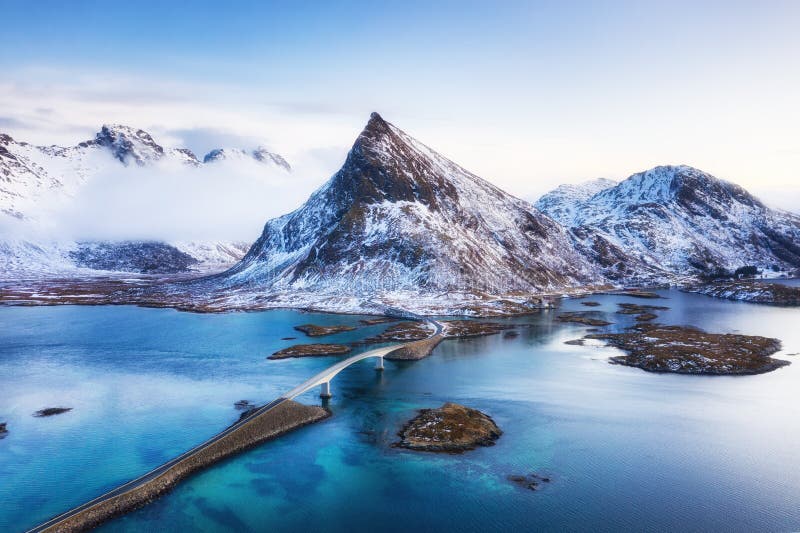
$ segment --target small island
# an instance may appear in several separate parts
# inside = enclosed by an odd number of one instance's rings
[[[0,439],[4,438],[8,433],[7,427],[7,423],[5,422],[0,422]]]
[[[631,303],[617,303],[620,308],[617,312],[618,314],[635,315],[635,320],[640,322],[647,321],[651,321],[657,318],[657,315],[653,311],[668,310],[670,307],[651,305],[643,305]]]
[[[402,439],[393,446],[420,451],[459,453],[474,449],[478,446],[492,446],[502,432],[489,416],[477,410],[458,404],[449,402],[437,409],[422,409],[417,416],[406,423],[398,434]]]
[[[556,317],[556,320],[563,322],[576,323],[584,325],[596,327],[607,326],[611,324],[610,322],[590,316],[589,312],[563,312]]]
[[[276,360],[289,358],[310,357],[340,355],[348,354],[351,350],[350,346],[335,344],[299,344],[275,352],[267,358],[271,360]]]
[[[768,357],[781,349],[780,339],[736,334],[708,333],[700,329],[688,326],[669,326],[651,323],[640,323],[627,333],[600,333],[587,335],[583,338],[604,340],[610,345],[625,351],[628,355],[611,357],[609,363],[636,367],[651,372],[716,375],[748,375],[769,372],[790,364],[789,362]]]
[[[351,326],[341,325],[325,326],[310,324],[304,324],[293,327],[295,330],[300,331],[311,337],[319,337],[347,331],[352,331],[358,328]]]
[[[72,408],[60,407],[48,407],[50,408],[45,408],[38,411],[32,416],[36,417],[47,417],[65,413],[72,410]]]
[[[391,326],[381,333],[372,337],[366,339],[362,342],[366,344],[377,343],[382,343],[399,341],[404,342],[422,340],[431,336],[433,330],[424,323],[420,322],[404,321]]]
[[[484,336],[498,334],[516,326],[512,324],[502,324],[494,322],[484,322],[473,320],[452,320],[444,322],[445,326],[444,335],[447,338],[464,338]]]

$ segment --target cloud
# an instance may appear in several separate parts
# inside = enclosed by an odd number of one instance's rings
[[[266,221],[298,207],[331,173],[324,162],[312,154],[296,163],[291,174],[252,160],[230,160],[194,167],[173,163],[166,163],[146,167],[114,165],[92,177],[69,201],[43,202],[34,214],[49,237],[61,240],[108,240],[145,239],[175,241],[180,240],[218,240],[253,241],[258,237]]]

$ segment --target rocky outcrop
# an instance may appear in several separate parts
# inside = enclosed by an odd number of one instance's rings
[[[494,442],[502,433],[491,417],[479,411],[454,403],[447,403],[437,409],[422,409],[417,416],[405,424],[398,434],[402,439],[394,446],[421,451],[460,453],[481,446],[493,446]]]

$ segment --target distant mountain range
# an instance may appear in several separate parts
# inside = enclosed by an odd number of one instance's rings
[[[769,208],[741,187],[694,168],[683,166],[661,166],[635,174],[618,184],[606,181],[574,186],[567,195],[562,187],[543,196],[535,205],[570,230],[577,249],[598,267],[599,273],[611,280],[627,282],[676,282],[688,277],[713,275],[724,270],[732,271],[744,266],[754,266],[766,272],[792,272],[800,266],[800,217],[794,214]]]
[[[0,214],[24,221],[32,217],[39,202],[46,198],[54,198],[68,202],[92,176],[104,171],[113,172],[116,165],[146,167],[158,164],[176,164],[192,168],[228,160],[250,159],[260,164],[287,172],[292,171],[289,163],[281,156],[261,147],[255,149],[223,148],[212,150],[200,161],[191,150],[184,148],[166,148],[157,143],[147,131],[122,125],[104,125],[93,139],[70,146],[39,146],[16,140],[5,134],[0,134]],[[0,245],[4,253],[0,261],[0,273],[19,275],[68,275],[77,269],[83,274],[88,270],[173,273],[195,269],[203,270],[224,268],[241,259],[250,243],[209,241],[189,242],[69,242],[65,243],[33,242],[0,235]]]
[[[769,208],[740,187],[688,166],[662,166],[638,173],[621,182],[601,178],[576,185],[563,185],[531,204],[506,193],[439,154],[373,113],[352,147],[342,168],[297,210],[267,222],[262,233],[239,262],[221,274],[195,281],[180,288],[200,298],[212,296],[217,305],[299,306],[338,310],[363,310],[376,303],[398,305],[426,312],[468,312],[473,309],[515,312],[538,305],[537,295],[600,284],[684,283],[750,265],[775,274],[800,269],[800,216]],[[162,148],[144,131],[118,126],[104,127],[95,139],[71,148],[36,147],[1,137],[0,174],[5,182],[1,205],[6,213],[15,216],[13,197],[24,197],[37,188],[70,187],[93,169],[92,151],[103,150],[122,164],[145,166],[164,159],[194,166],[248,157],[290,171],[283,157],[264,150],[216,149],[205,156],[202,163],[188,150]],[[202,250],[213,256],[223,249],[229,260],[246,249],[244,245],[169,243],[76,243],[60,252],[81,268],[165,272],[192,269]],[[67,162],[60,173],[52,170],[56,162]]]

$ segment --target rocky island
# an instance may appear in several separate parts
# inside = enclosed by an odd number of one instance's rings
[[[421,340],[428,338],[431,334],[431,329],[425,323],[421,322],[404,321],[391,326],[381,333],[372,337],[367,338],[363,342],[367,344],[393,342],[397,341],[402,342]]]
[[[598,327],[606,326],[612,324],[610,322],[590,316],[590,312],[563,312],[556,317],[556,321],[565,322],[576,323],[589,326]]]
[[[4,438],[8,433],[7,427],[7,423],[6,422],[2,422],[1,424],[0,422],[0,439]]]
[[[336,344],[300,344],[276,351],[267,358],[273,360],[292,358],[339,355],[343,355],[348,353],[352,350],[349,346]]]
[[[473,320],[452,320],[444,322],[445,326],[444,335],[447,338],[465,338],[492,335],[497,334],[515,327],[513,324],[502,324],[494,322],[484,322]]]
[[[302,324],[304,325],[295,326],[294,329],[302,332],[311,337],[317,337],[324,336],[347,331],[353,331],[357,327],[342,325],[324,326],[312,324]]]
[[[781,341],[773,338],[735,334],[708,333],[700,329],[688,326],[669,326],[652,323],[640,323],[626,333],[599,333],[587,335],[583,338],[604,340],[610,345],[625,351],[627,355],[609,358],[610,363],[636,367],[651,372],[666,372],[686,374],[725,375],[744,375],[765,373],[790,364],[789,362],[768,357],[781,349]]]
[[[459,453],[474,449],[478,446],[492,446],[502,432],[488,415],[462,405],[448,402],[438,409],[422,409],[416,417],[407,422],[398,434],[402,438],[394,446],[421,451]]]
[[[644,305],[629,303],[617,303],[620,308],[617,312],[618,314],[631,315],[635,315],[635,319],[640,322],[653,320],[658,317],[653,311],[667,310],[670,308],[665,306]]]

